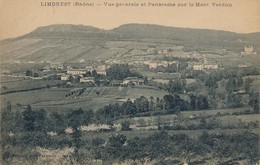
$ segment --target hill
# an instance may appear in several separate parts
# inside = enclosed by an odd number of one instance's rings
[[[58,24],[54,25],[51,25],[43,27],[40,27],[30,33],[18,38],[48,38],[55,39],[60,38],[64,39],[65,38],[69,38],[84,39],[95,40],[102,39],[111,40],[119,38],[119,34],[117,34],[111,31],[99,29],[91,26],[78,25],[62,24]]]
[[[0,45],[1,53],[0,52],[1,57],[7,61],[34,61],[38,62],[43,61],[55,61],[59,62],[74,61],[74,60],[88,58],[85,60],[92,58],[99,58],[98,54],[102,54],[105,50],[105,48],[101,48],[105,43],[107,41],[112,40],[116,40],[119,35],[113,32],[96,28],[90,26],[76,25],[49,25],[51,26],[40,27],[30,33],[23,36],[12,39],[1,41]]]
[[[242,34],[224,31],[201,29],[177,28],[157,25],[141,24],[127,24],[111,30],[104,30],[89,26],[60,24],[62,25],[51,25],[37,28],[37,29],[25,35],[12,39],[4,40],[0,42],[0,57],[6,61],[33,61],[38,62],[42,61],[53,62],[79,61],[80,59],[89,60],[103,60],[123,54],[129,50],[124,46],[130,41],[148,43],[159,43],[180,45],[184,45],[185,48],[195,49],[224,48],[240,52],[244,46],[249,44],[259,49],[260,45],[260,33]],[[119,42],[119,47],[115,48],[111,48],[109,44],[105,44],[111,41],[115,41]]]
[[[186,45],[184,46],[194,45],[199,47],[204,46],[232,47],[236,47],[234,48],[240,47],[241,50],[244,45],[253,44],[254,46],[259,45],[260,41],[260,32],[247,34],[241,34],[232,32],[216,30],[204,29],[179,28],[174,27],[170,27],[158,25],[144,24],[126,24],[112,30],[115,32],[122,34],[122,38],[127,39],[135,39],[133,40],[142,39],[166,39],[170,40],[175,43]]]

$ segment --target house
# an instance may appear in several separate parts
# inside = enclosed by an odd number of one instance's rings
[[[193,70],[200,70],[200,71],[204,69],[203,65],[201,64],[196,64],[192,66]]]
[[[194,51],[186,56],[188,57],[186,58],[198,58],[200,55],[198,52]]]
[[[204,69],[218,69],[218,65],[216,64],[206,64],[208,65],[204,65]]]
[[[99,66],[95,69],[97,73],[98,74],[102,75],[106,75],[106,69],[107,69],[106,65],[103,65]]]
[[[253,46],[251,45],[247,46],[244,46],[244,51],[240,53],[242,54],[240,55],[256,55],[257,54],[254,50]]]
[[[136,131],[147,130],[158,130],[158,126],[156,125],[144,126],[130,125],[130,127],[131,129]]]
[[[86,61],[84,59],[80,59],[79,62],[80,63],[84,63]]]
[[[158,54],[167,54],[168,52],[168,50],[166,49],[162,49],[164,50],[160,50],[159,49]]]
[[[157,66],[157,63],[150,62],[148,65],[150,69],[154,69],[157,68],[158,64]]]
[[[193,70],[201,70],[199,71],[206,69],[218,69],[218,65],[216,64],[196,64],[192,66]]]
[[[80,82],[83,83],[94,83],[95,82],[95,78],[93,77],[82,77],[81,79],[80,77]]]
[[[171,81],[168,79],[163,79],[155,78],[157,79],[152,79],[153,81],[159,83],[163,84],[167,84]]]
[[[63,70],[64,69],[63,64],[57,63],[51,63],[49,66],[51,70]]]
[[[47,72],[51,71],[50,65],[47,65],[43,67],[42,70],[43,72]]]
[[[249,66],[245,64],[240,64],[236,67],[241,68],[247,68]]]
[[[150,69],[156,69],[156,68],[161,66],[162,67],[167,67],[169,65],[177,63],[176,61],[146,61],[142,63],[144,63],[144,64],[148,65]]]
[[[113,80],[110,82],[111,86],[122,86],[123,84],[124,83],[120,80]]]
[[[147,53],[155,53],[156,52],[156,48],[149,48],[151,49],[147,49]]]
[[[67,70],[67,74],[72,75],[79,75],[87,73],[86,72],[86,70],[84,69],[74,69],[70,68]]]
[[[63,70],[64,68],[64,67],[61,63],[60,65],[56,65],[56,70]]]
[[[181,73],[169,73],[157,72],[155,76],[154,74],[152,77],[152,79],[160,79],[171,80],[176,79],[181,77]]]
[[[67,134],[72,134],[73,133],[73,129],[71,127],[68,127],[63,131]]]
[[[128,77],[124,79],[123,80],[123,85],[127,85],[131,84],[138,85],[143,85],[144,84],[144,80],[140,78],[136,77]]]
[[[62,75],[61,78],[62,81],[67,81],[69,79],[69,75]]]

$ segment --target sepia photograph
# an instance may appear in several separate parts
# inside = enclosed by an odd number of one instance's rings
[[[1,119],[0,144],[0,165],[260,165],[260,111],[259,107],[260,77],[260,0],[254,0],[51,0],[0,0],[0,115]]]

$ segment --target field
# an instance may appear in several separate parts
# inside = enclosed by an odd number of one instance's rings
[[[234,134],[248,131],[247,129],[228,129],[224,130],[183,130],[165,131],[167,132],[171,135],[175,135],[182,134],[188,135],[190,138],[194,138],[195,140],[199,136],[205,131],[209,133],[209,134],[214,133],[215,133]],[[119,133],[124,135],[129,139],[131,139],[135,137],[147,137],[157,132],[161,132],[158,130],[149,130],[143,131],[122,131]],[[87,141],[101,137],[106,140],[112,135],[113,135],[120,132],[86,132],[84,133],[83,134],[83,140]],[[249,131],[251,132],[253,132],[259,135],[260,135],[260,133],[259,129],[253,129]]]
[[[24,91],[28,91],[37,89],[44,88],[48,86],[50,87],[52,86],[56,86],[63,83],[61,80],[53,80],[37,79],[33,79],[26,76],[12,76],[14,77],[8,76],[1,76],[0,81],[1,79],[1,86],[0,91],[2,94],[7,93],[17,92]]]
[[[192,126],[198,125],[202,117],[210,121],[208,122],[213,121],[217,122],[223,126],[227,127],[228,126],[234,127],[243,122],[243,124],[249,123],[252,122],[260,122],[260,116],[258,115],[238,115],[236,114],[242,113],[249,110],[250,112],[251,108],[249,107],[243,107],[245,108],[223,109],[212,110],[196,111],[188,111],[180,112],[182,113],[178,116],[174,114],[162,115],[153,116],[141,117],[133,117],[126,119],[120,119],[114,122],[118,124],[119,124],[125,121],[127,121],[132,125],[137,126],[133,129],[139,130],[137,129],[148,130],[155,129],[154,126],[158,126],[160,122],[161,126],[174,126],[175,124],[179,124],[185,128],[189,128],[189,125],[194,125]]]
[[[251,83],[251,88],[254,89],[256,89],[256,92],[259,92],[260,90],[260,76],[258,75],[253,75],[249,76],[245,76],[244,79],[250,78],[249,79],[253,80],[252,85]]]
[[[232,117],[230,116],[224,116],[219,118],[224,122],[237,122],[239,121],[247,123],[252,122],[258,122],[259,124],[260,120],[260,114],[255,114],[251,115],[233,115]]]
[[[28,91],[20,92],[4,94],[0,95],[0,97],[1,101],[5,102],[10,101],[12,105],[13,108],[18,108],[19,110],[21,106],[25,106],[29,104],[33,104],[44,101],[51,101],[58,98],[61,99],[65,98],[66,92],[67,94],[67,89],[52,89],[47,88],[43,89]]]
[[[11,102],[13,106],[20,104],[23,106],[30,104],[37,109],[41,108],[49,110],[66,110],[82,108],[85,109],[91,109],[95,110],[109,104],[117,103],[121,103],[129,98],[133,100],[142,96],[149,98],[151,96],[162,98],[167,93],[158,89],[149,87],[145,88],[135,87],[134,88],[130,87],[87,87],[85,88],[47,88],[30,91],[19,92],[11,93],[0,95],[1,99],[2,100]],[[81,89],[85,89],[84,92],[80,93]]]

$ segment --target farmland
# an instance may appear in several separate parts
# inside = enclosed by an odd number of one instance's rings
[[[32,32],[17,39],[4,41],[1,46],[5,49],[0,54],[7,61],[0,66],[2,71],[0,79],[1,83],[0,95],[1,105],[1,144],[3,151],[3,159],[7,165],[18,161],[39,164],[48,153],[59,153],[58,161],[73,162],[77,164],[89,164],[100,161],[104,164],[122,163],[129,160],[136,162],[149,159],[149,163],[156,161],[161,164],[183,164],[189,156],[193,155],[191,163],[196,164],[228,164],[242,161],[246,164],[255,163],[259,158],[260,117],[259,112],[259,57],[255,51],[259,49],[259,43],[252,43],[254,50],[247,44],[256,40],[255,36],[218,31],[174,28],[151,25],[140,25],[133,24],[122,26],[112,30],[103,30],[92,27],[69,25],[53,25],[39,28]],[[53,163],[46,158],[45,162]],[[61,153],[67,153],[62,158]]]
[[[118,87],[98,87],[78,88],[80,87],[72,88],[46,88],[46,84],[56,84],[61,82],[59,81],[49,81],[35,80],[19,78],[11,78],[2,83],[3,86],[6,86],[8,91],[18,91],[16,92],[9,93],[1,95],[1,99],[10,101],[14,105],[25,106],[29,104],[36,108],[45,108],[49,109],[53,111],[58,110],[67,110],[80,108],[87,109],[97,109],[105,105],[113,103],[121,103],[129,98],[130,99],[135,99],[142,96],[150,97],[153,96],[161,98],[168,93],[155,88],[148,87],[146,88],[134,87],[136,88]],[[80,93],[81,89],[85,89],[84,92]],[[31,90],[35,88],[43,88],[41,89]],[[25,90],[27,91],[20,91]]]

